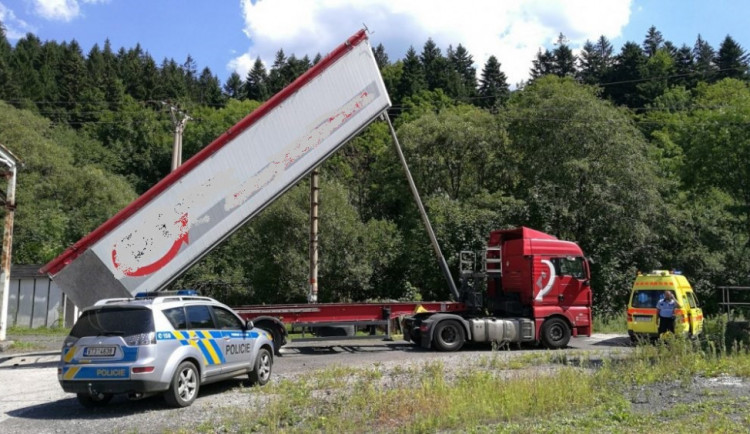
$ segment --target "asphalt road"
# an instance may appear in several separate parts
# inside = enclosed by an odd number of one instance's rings
[[[81,408],[72,394],[64,393],[57,382],[56,371],[59,354],[49,352],[40,354],[7,356],[0,355],[0,433],[108,431],[150,432],[155,430],[189,428],[191,424],[204,422],[216,408],[237,405],[252,405],[252,394],[242,393],[241,380],[206,386],[194,404],[186,409],[169,409],[158,396],[132,402],[118,396],[105,408],[93,411]],[[458,359],[493,354],[488,346],[470,346],[456,353],[444,353],[421,349],[403,341],[386,342],[378,340],[362,341],[334,341],[310,343],[294,343],[282,349],[282,356],[275,359],[273,381],[298,376],[310,371],[337,365],[364,368],[375,365],[385,366],[444,360],[447,364]],[[568,348],[560,351],[601,354],[629,350],[627,336],[596,334],[590,338],[573,338]],[[500,352],[505,356],[510,357],[541,350],[532,348],[512,349]]]

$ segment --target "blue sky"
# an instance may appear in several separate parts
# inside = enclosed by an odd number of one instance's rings
[[[716,49],[728,33],[745,48],[750,48],[750,28],[747,24],[750,2],[723,0],[704,1],[690,0],[473,0],[458,2],[451,0],[83,0],[0,0],[0,17],[10,41],[14,43],[28,31],[44,40],[69,41],[75,38],[86,52],[96,43],[102,44],[107,37],[115,48],[132,48],[137,42],[159,62],[166,57],[182,63],[190,54],[201,68],[208,66],[223,83],[234,69],[244,76],[257,56],[270,65],[278,48],[297,56],[325,54],[366,24],[372,32],[370,37],[373,44],[383,43],[392,60],[402,58],[410,44],[419,51],[429,36],[445,51],[449,44],[463,44],[473,56],[479,70],[490,54],[498,58],[511,84],[526,79],[534,56],[540,47],[551,47],[560,32],[566,35],[572,48],[578,49],[586,39],[594,40],[600,35],[606,35],[618,49],[626,41],[642,42],[649,27],[654,24],[665,38],[679,46],[684,43],[692,46],[699,33]]]

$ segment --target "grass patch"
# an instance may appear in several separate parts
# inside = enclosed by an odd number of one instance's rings
[[[7,333],[8,335],[19,336],[40,335],[45,336],[59,336],[64,337],[68,335],[70,331],[70,328],[58,327],[44,327],[32,328],[24,326],[13,326],[8,329]]]
[[[593,319],[593,331],[597,333],[615,333],[622,334],[627,333],[627,324],[626,313],[624,310],[620,313],[615,315],[595,315]]]
[[[244,408],[223,409],[197,429],[203,432],[213,432],[218,425],[230,431],[295,432],[392,432],[432,432],[446,430],[477,432],[572,432],[576,431],[639,432],[662,430],[667,432],[710,431],[742,431],[750,420],[745,411],[749,400],[721,390],[697,394],[691,388],[696,378],[726,375],[750,378],[750,355],[746,349],[725,350],[706,342],[697,342],[674,337],[652,345],[641,345],[617,359],[609,359],[596,355],[543,351],[514,356],[499,352],[472,360],[464,359],[465,365],[436,362],[386,368],[378,364],[366,370],[337,366],[299,378],[250,389],[256,410],[250,413]],[[660,411],[638,402],[644,390],[653,392],[651,399],[657,402],[672,399],[675,403]],[[598,363],[594,370],[588,357],[593,357]]]
[[[43,348],[39,345],[34,343],[21,341],[16,341],[8,348],[11,350],[24,352],[37,350]]]

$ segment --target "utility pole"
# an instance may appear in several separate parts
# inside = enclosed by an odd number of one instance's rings
[[[175,129],[174,134],[174,139],[171,172],[175,170],[182,164],[182,137],[187,121],[193,118],[183,112],[173,105],[169,105],[172,122]],[[168,103],[162,101],[162,104],[167,105]]]
[[[308,299],[308,303],[317,303],[318,299],[318,233],[318,221],[319,193],[319,172],[316,167],[311,173],[310,186],[310,243],[309,247],[310,265],[310,285]]]
[[[21,162],[7,149],[0,144],[0,164],[6,166],[8,170],[2,174],[7,180],[7,186],[5,194],[0,193],[3,197],[3,203],[6,210],[3,239],[2,244],[2,255],[0,261],[1,268],[0,279],[0,287],[2,303],[0,309],[0,342],[5,341],[7,336],[9,295],[11,260],[13,233],[14,212],[16,207],[15,194],[17,167]]]

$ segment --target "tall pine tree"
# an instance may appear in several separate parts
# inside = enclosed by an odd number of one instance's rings
[[[658,50],[663,47],[664,39],[661,32],[657,30],[655,26],[652,25],[648,30],[645,38],[643,44],[643,50],[644,54],[648,57],[655,55]]]
[[[228,78],[223,87],[224,94],[228,98],[236,99],[238,100],[242,98],[241,91],[243,85],[242,80],[238,73],[235,71],[233,71]]]
[[[587,40],[584,45],[579,60],[579,67],[578,77],[583,83],[590,84],[597,84],[602,83],[611,72],[614,62],[612,45],[606,37],[602,35],[595,44]]]
[[[509,98],[510,94],[506,76],[501,70],[501,64],[495,56],[490,56],[482,69],[479,87],[478,91],[479,97],[478,101],[480,106],[494,110],[498,107],[504,105]]]
[[[710,82],[714,81],[717,70],[716,66],[714,62],[715,58],[715,51],[708,42],[705,41],[700,34],[697,37],[693,50],[693,54],[695,61],[695,71],[699,80]]]
[[[426,82],[422,65],[418,56],[413,46],[410,46],[403,61],[402,73],[398,83],[396,99],[399,103],[408,97],[416,94],[426,88]]]
[[[251,70],[249,71],[244,84],[242,92],[244,98],[261,102],[264,101],[270,97],[269,89],[268,85],[269,77],[263,64],[259,56],[255,61]]]
[[[722,42],[716,55],[715,62],[718,69],[717,75],[719,79],[728,78],[747,79],[748,75],[748,55],[745,51],[731,36],[727,35],[723,42]]]

